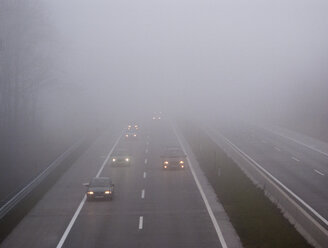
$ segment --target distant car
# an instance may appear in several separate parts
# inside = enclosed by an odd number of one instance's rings
[[[186,157],[185,153],[180,149],[182,148],[177,147],[173,146],[175,147],[167,147],[162,156],[161,155],[162,165],[163,169],[184,169],[186,166]]]
[[[130,153],[127,150],[121,149],[120,150],[114,151],[111,157],[111,164],[113,167],[117,166],[115,167],[123,166],[127,166],[131,165],[131,157],[132,157]]]
[[[134,123],[135,124],[132,123],[128,125],[127,130],[130,131],[138,131],[139,129],[139,125]]]
[[[125,138],[125,140],[137,140],[139,136],[137,132],[133,131],[127,131],[124,136]]]
[[[114,189],[114,185],[110,179],[111,178],[105,177],[96,177],[92,179],[90,183],[83,184],[88,187],[87,188],[86,194],[87,196],[87,200],[100,199],[112,200],[113,199]]]
[[[153,115],[152,120],[161,120],[162,118],[162,112],[154,112]]]

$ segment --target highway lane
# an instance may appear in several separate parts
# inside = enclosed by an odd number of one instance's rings
[[[131,167],[123,168],[113,168],[107,165],[101,176],[111,176],[116,186],[115,199],[111,202],[87,202],[78,217],[64,244],[64,247],[101,247],[105,246],[116,247],[221,247],[220,242],[193,178],[189,170],[179,171],[163,171],[160,162],[160,155],[165,145],[178,145],[178,142],[172,130],[167,126],[161,124],[150,131],[149,136],[134,142],[134,150],[135,162]],[[124,147],[124,142],[118,145]]]
[[[56,183],[42,198],[0,245],[2,247],[14,248],[39,247],[56,247],[56,246],[66,227],[73,215],[75,210],[78,206],[85,192],[82,183],[87,182],[90,178],[96,174],[104,160],[107,153],[112,147],[117,137],[118,131],[113,131],[104,135],[95,141],[90,147],[67,171]]]
[[[81,205],[81,209],[64,239],[62,247],[198,247],[222,247],[219,239],[208,212],[189,168],[183,171],[164,171],[161,167],[160,155],[166,145],[179,145],[178,141],[173,131],[168,124],[158,123],[149,128],[149,133],[138,140],[128,143],[121,139],[115,148],[127,147],[132,151],[134,158],[133,164],[129,167],[115,168],[104,162],[108,153],[112,149],[119,132],[104,136],[97,140],[38,203],[13,231],[1,245],[1,247],[56,247],[62,238],[85,193],[85,189],[81,184],[88,181],[100,171],[100,176],[110,176],[115,184],[115,193],[113,201],[88,201]],[[103,163],[105,168],[100,170]]]
[[[328,220],[328,180],[327,176],[328,158],[307,148],[261,129],[251,126],[238,124],[238,125],[222,126],[217,130],[258,163],[308,204],[324,218]]]

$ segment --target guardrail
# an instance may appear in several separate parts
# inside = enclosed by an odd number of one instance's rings
[[[82,146],[86,138],[82,138],[77,141],[58,157],[44,170],[29,183],[11,198],[3,204],[0,208],[0,227],[1,231],[0,236],[0,243],[10,231],[6,229],[12,229],[15,224],[23,217],[28,210],[22,208],[26,208],[24,202],[32,195],[36,192],[41,184],[48,182],[51,175],[60,167],[71,158],[73,154],[79,150]],[[31,208],[34,204],[29,203],[27,208]],[[34,202],[37,201],[36,196],[32,197]]]
[[[246,154],[241,151],[233,144],[222,135],[206,127],[204,129],[211,139],[223,149],[239,166],[244,172],[253,182],[261,187],[272,201],[282,210],[285,216],[308,241],[316,247],[328,247],[328,234],[327,223],[322,221],[322,219],[308,212],[307,205],[304,205],[301,199],[293,194],[290,190],[285,188],[273,177]]]

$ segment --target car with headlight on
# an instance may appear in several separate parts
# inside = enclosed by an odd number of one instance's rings
[[[139,129],[139,125],[135,123],[130,123],[127,128],[128,131],[138,131]]]
[[[154,112],[152,118],[152,120],[161,120],[162,118],[162,112]]]
[[[131,141],[129,140],[134,140],[138,139],[138,135],[139,136],[137,132],[130,130],[132,131],[129,131],[125,132],[125,136],[124,134],[125,140]]]
[[[131,154],[127,151],[129,150],[121,149],[120,150],[114,151],[110,159],[111,163],[112,166],[114,167],[127,166],[131,165]]]
[[[186,157],[187,157],[183,151],[182,152],[181,148],[174,146],[170,147],[167,147],[164,152],[161,156],[162,166],[163,169],[184,169],[186,166]]]
[[[112,200],[113,199],[114,189],[114,185],[109,177],[95,177],[89,182],[91,183],[86,183],[83,185],[87,187],[86,196],[87,194],[87,200],[102,199],[108,200]]]

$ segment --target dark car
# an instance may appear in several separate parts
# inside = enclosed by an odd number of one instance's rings
[[[87,193],[87,200],[100,199],[112,200],[114,192],[114,185],[110,179],[111,178],[105,177],[96,177],[92,179],[90,183],[83,184],[88,187],[87,188],[86,195]]]
[[[186,166],[186,156],[184,152],[178,147],[173,146],[171,147],[167,147],[161,157],[162,163],[162,167],[165,169],[184,169]]]
[[[112,167],[113,166],[117,166],[115,167],[123,166],[127,166],[131,165],[132,159],[132,157],[128,151],[128,150],[123,149],[119,149],[119,150],[113,152],[113,153],[110,159]]]

